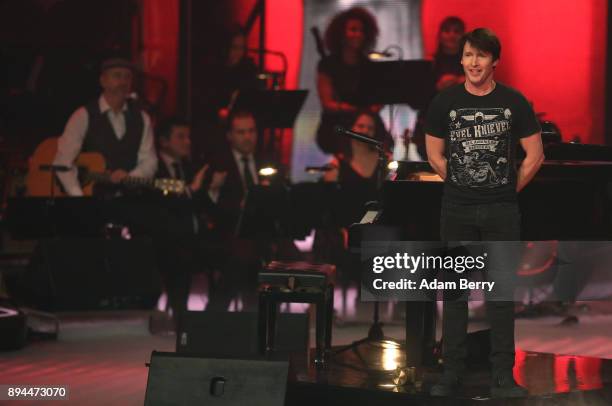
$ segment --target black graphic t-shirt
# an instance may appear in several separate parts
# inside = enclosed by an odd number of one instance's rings
[[[492,92],[483,96],[476,96],[468,93],[463,84],[454,86],[439,93],[432,102],[428,110],[425,130],[427,134],[446,140],[447,175],[444,191],[445,200],[459,204],[504,202],[505,201],[515,202],[517,173],[516,164],[516,148],[519,139],[529,136],[540,131],[540,126],[531,107],[523,95],[517,91],[497,82]]]

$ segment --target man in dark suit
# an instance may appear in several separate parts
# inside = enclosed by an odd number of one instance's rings
[[[198,168],[191,160],[191,133],[189,121],[174,117],[162,121],[156,128],[159,162],[156,178],[169,178],[184,181],[186,186],[184,195],[177,197],[164,197],[159,199],[157,206],[160,213],[155,235],[156,253],[161,274],[163,278],[168,298],[168,302],[175,316],[186,310],[192,273],[198,271],[202,271],[205,266],[210,264],[210,244],[208,244],[209,216],[214,207],[203,186],[203,182],[209,166],[205,164]]]
[[[259,184],[258,165],[255,155],[257,142],[257,126],[253,114],[247,111],[241,110],[230,113],[227,123],[227,137],[230,147],[223,153],[218,155],[211,165],[216,170],[208,187],[208,195],[216,205],[217,213],[217,228],[225,249],[225,261],[206,310],[226,311],[232,299],[241,296],[244,310],[256,308],[256,295],[257,273],[261,265],[263,246],[257,241],[241,238],[238,234],[239,222],[248,190]]]
[[[157,133],[159,163],[156,177],[178,179],[185,181],[189,193],[193,195],[200,192],[204,178],[209,165],[204,165],[199,168],[195,167],[191,159],[191,128],[189,122],[179,117],[171,117],[159,123],[156,133]]]

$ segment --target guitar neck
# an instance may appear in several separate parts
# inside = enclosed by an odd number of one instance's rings
[[[186,185],[184,181],[173,179],[153,179],[138,177],[128,176],[121,181],[121,186],[156,189],[161,191],[165,194],[181,194],[185,192]],[[91,181],[103,183],[110,183],[110,175],[106,173],[96,172],[87,172],[86,177]]]
[[[155,180],[142,177],[126,176],[120,183],[129,186],[155,187]],[[87,177],[92,180],[98,182],[106,183],[111,182],[110,175],[106,173],[94,172],[88,172]]]

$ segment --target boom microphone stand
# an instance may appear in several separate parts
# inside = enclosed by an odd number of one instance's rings
[[[384,171],[386,164],[386,156],[382,142],[369,137],[365,135],[348,130],[341,127],[336,127],[335,132],[361,142],[374,146],[378,152],[377,173],[376,185],[379,199],[382,197],[382,187],[384,180]],[[335,355],[351,349],[356,350],[362,343],[368,343],[385,341],[385,337],[380,320],[379,302],[375,300],[374,305],[373,319],[372,324],[369,329],[367,337],[358,340],[336,351]],[[373,205],[377,202],[371,202],[367,205]]]

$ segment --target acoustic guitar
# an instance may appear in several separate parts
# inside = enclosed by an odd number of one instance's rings
[[[56,155],[58,139],[57,137],[51,137],[39,144],[28,163],[29,168],[26,180],[26,195],[32,197],[47,197],[51,196],[60,197],[67,196],[61,184],[54,175],[53,164]],[[80,153],[74,164],[78,169],[78,177],[85,196],[92,196],[94,184],[99,183],[110,183],[110,175],[106,170],[106,163],[104,158],[100,153],[92,152]],[[151,179],[127,176],[119,185],[126,187],[146,188],[159,190],[164,194],[184,194],[186,186],[185,182],[181,180],[163,178]]]

